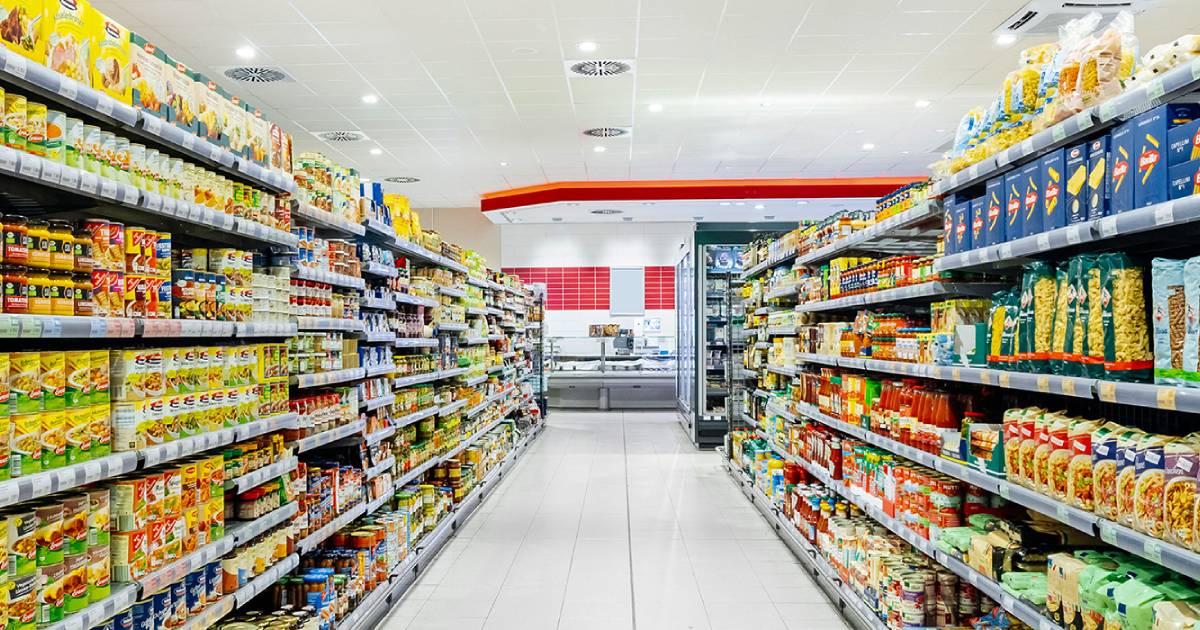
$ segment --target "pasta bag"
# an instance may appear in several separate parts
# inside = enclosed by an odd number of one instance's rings
[[[1136,480],[1134,490],[1134,529],[1158,538],[1163,538],[1165,527],[1164,502],[1165,472],[1165,448],[1174,438],[1155,434],[1144,437],[1140,442],[1135,461]]]
[[[1042,423],[1045,411],[1041,409],[1030,409],[1025,412],[1019,422],[1019,430],[1021,439],[1020,448],[1020,469],[1019,482],[1024,486],[1031,489],[1036,489],[1034,470],[1035,455],[1038,444],[1039,427]]]
[[[1139,430],[1121,434],[1118,440],[1117,468],[1116,479],[1116,522],[1129,527],[1133,527],[1135,519],[1135,504],[1136,466],[1137,456],[1141,441],[1148,436]]]
[[[1161,384],[1177,384],[1183,381],[1181,377],[1183,370],[1183,355],[1186,332],[1186,299],[1184,287],[1184,260],[1154,258],[1151,265],[1152,281],[1152,322],[1154,365],[1154,382]]]
[[[1063,120],[1082,110],[1079,87],[1083,56],[1089,42],[1091,34],[1097,27],[1101,18],[1099,13],[1093,12],[1068,22],[1059,28],[1059,42],[1063,55],[1059,71],[1056,122]]]
[[[1198,368],[1198,355],[1200,355],[1200,257],[1195,257],[1187,260],[1184,265],[1184,293],[1186,305],[1184,347],[1182,353],[1182,359],[1181,378],[1184,385],[1190,387],[1200,387],[1200,368]]]
[[[1033,459],[1033,489],[1050,497],[1050,456],[1055,447],[1052,441],[1052,436],[1062,434],[1064,445],[1068,421],[1063,412],[1053,412],[1041,416],[1039,421],[1035,427],[1037,434],[1037,443]]]
[[[1057,289],[1056,275],[1052,266],[1043,262],[1034,262],[1026,266],[1026,275],[1030,276],[1030,289],[1032,298],[1029,309],[1029,315],[1026,320],[1029,329],[1025,333],[1028,339],[1027,371],[1038,373],[1049,373],[1049,363],[1052,347],[1054,320],[1057,301],[1056,297]]]
[[[1085,318],[1084,348],[1081,363],[1084,369],[1084,376],[1092,378],[1105,378],[1104,349],[1104,322],[1103,277],[1098,256],[1084,255],[1081,260],[1082,282],[1082,294],[1077,294],[1077,300],[1086,300],[1086,311],[1081,310],[1079,316]]]
[[[1024,412],[1022,408],[1010,408],[1004,412],[1002,422],[1004,440],[1005,466],[1005,475],[1007,480],[1014,483],[1020,483],[1020,448],[1021,440],[1020,425]]]
[[[1197,476],[1200,472],[1200,454],[1195,436],[1188,436],[1192,439],[1180,440],[1167,444],[1165,448],[1164,481],[1164,515],[1165,539],[1190,550],[1196,544],[1193,513],[1197,495]]]
[[[1077,256],[1067,262],[1068,285],[1067,308],[1067,323],[1064,344],[1064,353],[1061,374],[1069,376],[1080,376],[1084,373],[1082,363],[1085,336],[1086,314],[1080,315],[1080,306],[1086,306],[1086,292],[1080,279],[1082,275],[1082,259]]]
[[[1072,455],[1070,437],[1074,427],[1079,422],[1072,419],[1065,418],[1051,425],[1047,439],[1050,449],[1047,458],[1047,495],[1061,502],[1068,502],[1068,470]]]
[[[1143,269],[1122,253],[1110,253],[1099,256],[1104,285],[1101,297],[1103,310],[1104,368],[1107,379],[1129,382],[1140,382],[1149,380],[1152,375],[1154,363],[1150,347],[1149,329],[1146,305]]]
[[[1119,450],[1118,446],[1120,435],[1127,430],[1119,424],[1108,422],[1096,428],[1091,435],[1093,502],[1093,510],[1097,515],[1110,520],[1117,520],[1117,496],[1116,492]]]
[[[1057,266],[1056,271],[1055,303],[1051,344],[1049,358],[1050,372],[1060,375],[1066,374],[1065,363],[1068,352],[1068,330],[1074,324],[1068,321],[1072,314],[1068,305],[1073,299],[1073,292],[1070,288],[1069,263],[1064,263]]]
[[[1104,425],[1103,421],[1080,421],[1071,426],[1068,434],[1070,458],[1067,468],[1067,488],[1065,501],[1078,508],[1089,511],[1093,511],[1093,468],[1092,437],[1098,428]]]

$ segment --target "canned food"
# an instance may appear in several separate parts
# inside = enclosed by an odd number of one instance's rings
[[[173,607],[171,589],[169,587],[151,595],[151,599],[153,603],[154,626],[155,630],[164,630],[171,627],[171,620],[173,616]]]
[[[85,171],[98,175],[102,174],[102,163],[104,158],[102,133],[99,127],[85,124],[82,128],[82,150],[81,154],[82,166]]]
[[[129,183],[130,155],[130,143],[127,137],[116,136],[114,144],[114,165],[117,180],[123,183]]]
[[[42,470],[51,470],[65,466],[67,461],[65,428],[66,422],[66,410],[44,411],[39,414],[41,426]]]
[[[192,614],[197,614],[203,611],[207,603],[206,567],[202,567],[189,573],[184,580],[186,596],[186,606],[188,611]]]
[[[209,563],[205,567],[205,573],[204,577],[206,590],[205,602],[217,602],[223,595],[224,591],[223,586],[221,561],[214,561]]]
[[[67,117],[64,123],[64,160],[66,165],[76,168],[83,168],[84,136],[84,125],[82,120],[75,118]]]
[[[131,618],[133,630],[155,630],[155,621],[153,597],[151,596],[136,602],[131,609]]]
[[[45,157],[49,160],[59,163],[65,163],[65,134],[67,118],[65,113],[57,110],[46,110],[45,137],[44,143],[45,149]]]
[[[14,511],[5,517],[7,534],[7,546],[9,562],[9,571],[12,576],[32,576],[36,574],[37,558],[37,545],[36,541],[37,523],[37,514],[33,509]]]
[[[64,567],[62,561],[55,563],[38,567],[37,579],[37,621],[38,625],[54,623],[62,621],[64,613]]]
[[[52,501],[35,505],[34,510],[36,517],[36,542],[37,546],[36,557],[37,566],[41,567],[62,563],[64,553],[63,544],[63,516],[64,508],[62,502]]]
[[[109,527],[111,519],[110,497],[108,488],[92,489],[87,492],[88,502],[88,543],[89,547],[100,545],[107,548],[110,542]]]
[[[88,595],[91,602],[99,601],[111,595],[111,574],[110,551],[109,547],[104,545],[98,545],[89,548],[87,555],[88,564],[87,575]]]
[[[64,609],[67,614],[78,612],[89,605],[89,594],[87,576],[88,572],[89,558],[87,552],[76,554],[68,554],[64,556],[63,568],[64,574],[63,579]]]
[[[115,614],[112,620],[113,627],[112,630],[133,630],[133,610],[131,609],[122,611]]]
[[[45,156],[45,145],[47,110],[45,104],[34,102],[27,102],[25,127],[23,133],[26,151],[35,155]]]
[[[174,628],[182,627],[186,623],[189,611],[187,600],[187,592],[185,580],[180,580],[172,583],[170,588],[171,596],[171,612],[169,616],[169,627]]]
[[[145,575],[148,571],[148,545],[146,528],[123,532],[113,532],[111,538],[111,578],[118,581],[132,581]]]
[[[36,630],[38,622],[38,576],[36,573],[14,577],[10,582],[9,593],[9,630]]]
[[[26,114],[27,102],[24,96],[8,93],[4,93],[5,107],[5,120],[4,139],[5,145],[11,148],[22,151],[26,150],[24,134],[26,127]]]

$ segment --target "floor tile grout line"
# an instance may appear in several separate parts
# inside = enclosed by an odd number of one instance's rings
[[[632,542],[631,507],[629,485],[629,459],[625,412],[621,412],[622,445],[626,512],[627,538],[627,555],[629,566],[630,598],[630,606],[632,630],[637,630],[636,593],[634,578]]]
[[[572,545],[571,556],[568,563],[568,567],[564,589],[563,597],[560,603],[559,617],[555,624],[556,628],[561,628],[562,618],[566,600],[566,590],[570,582],[576,551],[578,547],[579,537],[579,533],[582,525],[584,514],[583,506],[586,506],[586,502],[588,490],[591,484],[591,469],[594,464],[596,457],[595,449],[598,449],[598,443],[594,443],[592,457],[588,468],[587,483],[585,483],[581,499],[581,506],[580,513],[576,528],[576,535]]]

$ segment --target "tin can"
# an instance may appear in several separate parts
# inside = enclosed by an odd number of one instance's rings
[[[134,603],[130,610],[132,626],[133,630],[155,630],[155,621],[153,595]]]
[[[82,168],[87,172],[98,175],[102,173],[102,163],[104,158],[102,132],[98,126],[83,124],[81,134],[81,152],[80,156]]]
[[[76,168],[83,168],[84,136],[84,125],[82,120],[75,118],[67,117],[64,122],[63,137],[63,151],[65,165]]]
[[[174,612],[172,598],[171,588],[167,587],[160,591],[152,594],[154,625],[154,630],[163,630],[171,627],[171,620]]]
[[[33,509],[16,510],[6,516],[7,544],[9,564],[8,569],[10,576],[32,576],[36,574],[37,558],[37,514]]]
[[[222,598],[224,592],[222,578],[222,570],[221,563],[219,560],[208,563],[205,567],[205,573],[204,577],[206,590],[205,602],[215,602]]]
[[[64,613],[64,567],[62,561],[55,563],[38,567],[37,580],[37,621],[38,625],[54,623],[62,621]]]
[[[115,619],[110,619],[97,625],[92,627],[90,630],[116,630]]]
[[[90,500],[88,494],[81,493],[77,494],[70,494],[62,498],[63,517],[62,534],[65,554],[77,555],[86,553],[89,546],[89,508]]]
[[[129,175],[130,183],[136,187],[143,189],[147,189],[146,182],[147,178],[146,167],[146,156],[147,150],[144,145],[135,143],[129,143]]]
[[[130,157],[130,143],[127,137],[115,136],[113,157],[116,179],[122,183],[129,183]]]
[[[6,92],[4,96],[5,106],[5,118],[4,139],[5,145],[11,148],[22,151],[26,150],[24,134],[26,127],[26,112],[27,102],[26,97]]]
[[[99,601],[111,595],[111,567],[110,548],[106,545],[97,545],[89,548],[87,555],[88,559],[87,580],[89,601]]]
[[[104,131],[100,131],[99,138],[99,152],[98,157],[100,169],[100,175],[106,178],[116,180],[118,171],[117,154],[117,139],[114,133]]]
[[[9,630],[35,630],[38,623],[38,575],[35,573],[11,578],[8,596],[9,600]]]
[[[25,126],[23,134],[27,152],[40,156],[45,156],[45,151],[47,109],[44,104],[35,102],[27,102]]]
[[[68,554],[64,555],[63,569],[64,573],[63,580],[64,608],[67,614],[78,612],[89,605],[89,592],[87,579],[89,562],[89,556],[86,552],[78,554]]]
[[[61,565],[64,553],[63,544],[63,503],[56,501],[49,501],[33,506],[36,517],[36,558],[37,566],[41,567],[57,564]]]
[[[65,435],[66,410],[44,411],[38,414],[41,425],[42,471],[57,469],[65,466],[67,461]]]
[[[47,110],[46,115],[44,144],[45,148],[45,157],[49,160],[59,163],[65,163],[65,134],[67,118],[66,113],[56,110]]]
[[[186,606],[188,611],[192,614],[197,614],[203,611],[208,602],[207,598],[206,567],[202,567],[189,573],[184,580],[186,596]]]

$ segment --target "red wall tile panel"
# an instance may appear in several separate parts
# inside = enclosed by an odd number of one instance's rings
[[[502,269],[506,273],[518,276],[524,281],[543,283],[547,286],[546,308],[550,310],[607,310],[610,306],[610,269],[606,267],[515,267]],[[651,310],[674,310],[674,268],[669,266],[645,267],[645,308]]]

